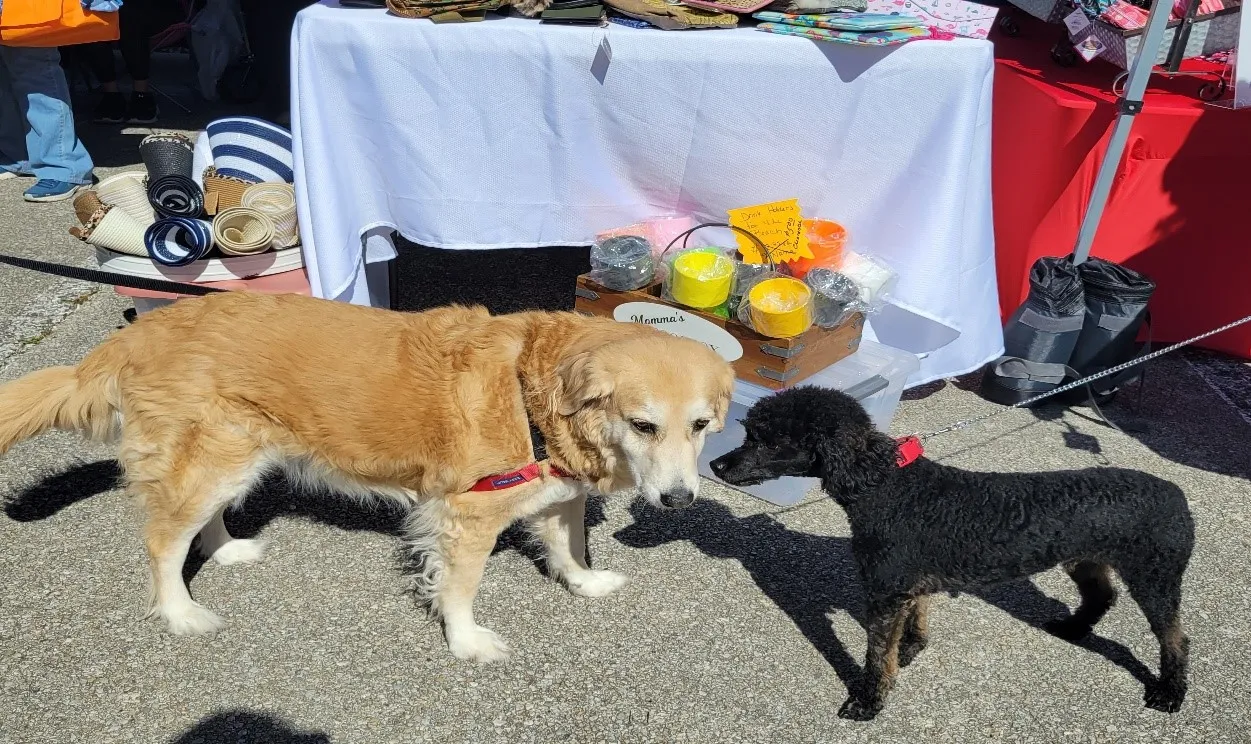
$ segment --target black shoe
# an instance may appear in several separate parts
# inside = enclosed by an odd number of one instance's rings
[[[150,124],[156,122],[158,115],[158,110],[154,96],[150,93],[133,92],[131,98],[126,121],[133,124]]]
[[[102,96],[92,113],[92,122],[100,124],[114,124],[121,123],[126,120],[127,112],[126,100],[120,92],[105,92]]]

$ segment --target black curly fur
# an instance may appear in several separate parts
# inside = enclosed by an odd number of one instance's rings
[[[863,685],[848,698],[838,715],[857,720],[870,720],[882,709],[899,667],[907,665],[927,644],[926,595],[940,591],[967,590],[1019,579],[1062,564],[1079,587],[1082,602],[1075,613],[1048,626],[1054,634],[1072,641],[1086,636],[1117,599],[1110,570],[1118,572],[1161,644],[1160,676],[1143,696],[1148,707],[1172,713],[1179,709],[1185,697],[1189,642],[1180,625],[1181,586],[1193,547],[1194,525],[1185,496],[1175,484],[1137,471],[1108,468],[1025,474],[969,472],[922,459],[901,468],[896,464],[896,442],[875,429],[860,403],[841,392],[804,386],[762,399],[747,413],[745,444],[712,462],[713,471],[724,481],[744,486],[783,476],[820,477],[824,490],[847,511],[852,533],[851,546],[865,587],[868,646]]]

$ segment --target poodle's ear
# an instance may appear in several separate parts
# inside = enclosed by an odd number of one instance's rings
[[[592,402],[610,397],[613,391],[613,379],[605,372],[593,351],[585,351],[571,356],[560,364],[557,373],[560,382],[556,409],[561,416],[571,416]]]
[[[821,477],[823,489],[837,500],[848,503],[856,500],[881,484],[897,466],[896,461],[897,446],[893,439],[872,428],[861,430],[841,431],[832,436],[820,437],[812,447],[817,456],[814,475]]]

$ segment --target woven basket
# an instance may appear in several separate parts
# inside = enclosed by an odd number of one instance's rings
[[[1183,53],[1183,60],[1231,49],[1237,46],[1240,20],[1240,8],[1236,4],[1213,14],[1196,16]],[[1076,36],[1070,34],[1070,38],[1076,45],[1091,34],[1106,46],[1101,58],[1124,70],[1128,70],[1139,53],[1145,34],[1145,29],[1122,30],[1100,19],[1094,19],[1089,27]],[[1180,23],[1170,20],[1170,27],[1166,28],[1162,42],[1156,53],[1154,63],[1158,65],[1166,62]]]
[[[663,30],[676,30],[706,28],[735,28],[738,23],[738,16],[734,14],[717,12],[680,5],[670,5],[664,0],[605,0],[605,4],[623,15],[645,21]]]
[[[501,4],[501,0],[469,0],[465,1],[455,0],[448,2],[432,2],[428,0],[387,0],[388,12],[399,17],[412,18],[425,18],[442,13],[453,12],[490,11],[498,9]]]
[[[211,216],[227,209],[241,206],[244,192],[255,183],[238,178],[218,175],[215,167],[209,166],[203,173],[203,189],[205,200],[205,212]]]

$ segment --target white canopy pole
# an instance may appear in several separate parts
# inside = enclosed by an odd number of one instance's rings
[[[1142,109],[1144,92],[1160,49],[1173,5],[1172,0],[1153,0],[1148,23],[1136,56],[1131,66],[1123,96],[1118,101],[1118,113],[1081,227],[1074,253],[1074,264],[1080,264],[1087,259],[1113,183],[1121,161],[1135,117]]]

